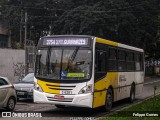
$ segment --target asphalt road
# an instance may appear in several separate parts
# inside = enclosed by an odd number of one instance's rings
[[[108,114],[110,113],[103,112],[101,108],[94,109],[83,108],[71,107],[67,107],[63,109],[57,108],[53,105],[47,104],[36,104],[31,101],[33,100],[22,100],[17,103],[17,104],[14,111],[16,113],[21,113],[26,112],[37,113],[43,117],[39,118],[32,118],[33,120],[38,119],[42,120],[47,119],[47,120],[51,119],[60,120],[58,119],[80,120],[91,120],[104,115]],[[160,84],[160,79],[149,79],[149,78],[145,80],[145,82],[143,92],[140,96],[136,96],[136,98],[135,103],[139,101],[147,98],[153,95],[154,95],[154,85]],[[115,103],[111,112],[113,112],[129,105],[132,105],[125,100],[125,99]],[[25,118],[0,118],[1,119],[12,119],[18,120],[23,119]],[[156,91],[156,93],[160,93],[160,89],[159,87]],[[0,110],[1,113],[4,110]],[[30,119],[31,120],[31,117]]]

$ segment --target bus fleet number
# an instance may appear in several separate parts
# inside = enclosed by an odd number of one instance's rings
[[[72,94],[72,91],[62,91],[62,94]]]

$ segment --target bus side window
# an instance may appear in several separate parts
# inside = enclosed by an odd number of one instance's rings
[[[143,71],[144,69],[143,63],[144,65],[143,60],[143,54],[139,54],[138,57],[139,55],[140,66],[140,70]]]
[[[95,59],[95,80],[98,80],[104,77],[105,77],[106,73],[106,51],[98,49],[96,49],[96,53],[95,56],[96,54]]]
[[[97,72],[105,72],[106,70],[106,52],[101,50],[96,50],[96,56],[95,69]]]
[[[134,57],[134,53],[132,52],[127,52],[126,60],[127,64],[127,70],[130,71],[134,71],[135,69],[135,64]]]
[[[109,49],[108,60],[108,65],[107,66],[109,71],[117,71],[117,50],[112,48]]]
[[[142,65],[141,59],[141,55],[139,54],[135,54],[135,65],[136,71],[138,71],[142,70],[142,66],[141,63]]]
[[[141,70],[144,71],[144,57],[142,53],[141,56]]]
[[[118,53],[118,70],[121,71],[125,71],[126,69],[126,55],[125,51],[121,50],[119,50]]]

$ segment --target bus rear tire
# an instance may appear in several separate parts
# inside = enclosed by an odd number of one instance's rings
[[[134,102],[135,98],[135,86],[136,85],[132,84],[130,92],[129,102],[132,103]]]
[[[59,108],[65,108],[65,105],[59,105],[55,104],[56,107]]]
[[[105,106],[103,107],[104,111],[108,111],[107,112],[111,110],[112,109],[113,101],[113,92],[111,88],[110,87],[107,91],[106,99],[105,102]]]

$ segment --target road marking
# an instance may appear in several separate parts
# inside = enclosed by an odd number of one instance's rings
[[[144,85],[150,84],[153,83],[160,82],[160,80],[158,80],[156,81],[144,83]]]

